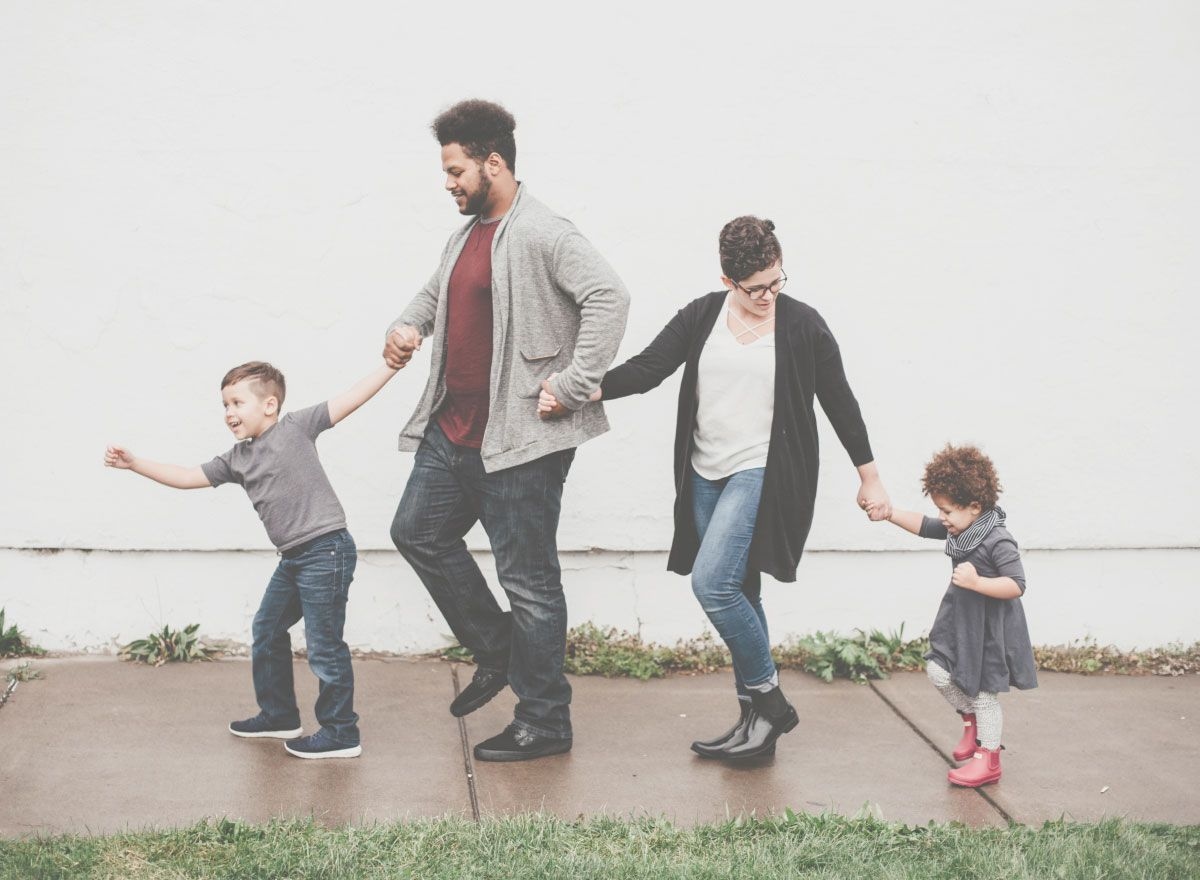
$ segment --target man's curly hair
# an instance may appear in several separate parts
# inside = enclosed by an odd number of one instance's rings
[[[719,249],[721,269],[726,277],[739,282],[758,272],[768,268],[783,257],[781,246],[774,233],[775,225],[771,220],[748,215],[733,219],[723,227],[719,236]]]
[[[494,152],[500,155],[507,165],[510,172],[515,173],[516,148],[514,134],[516,123],[512,114],[499,104],[479,99],[469,99],[457,103],[437,116],[430,126],[441,147],[455,142],[460,144],[467,156],[481,164]]]
[[[954,446],[947,444],[925,467],[922,483],[923,493],[929,496],[937,494],[947,497],[957,506],[966,507],[975,501],[985,510],[994,507],[1002,490],[993,462],[975,446]]]

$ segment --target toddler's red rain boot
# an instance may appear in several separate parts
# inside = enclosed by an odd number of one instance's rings
[[[992,751],[979,746],[976,750],[972,759],[963,766],[949,771],[948,776],[949,782],[958,786],[975,788],[998,781],[1001,776],[1000,753],[1002,746]]]
[[[962,713],[963,727],[964,727],[962,737],[952,754],[954,760],[960,762],[972,757],[977,747],[977,735],[976,716],[972,713]]]

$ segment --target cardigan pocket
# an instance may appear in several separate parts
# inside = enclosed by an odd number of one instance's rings
[[[541,391],[541,382],[559,369],[559,357],[564,347],[560,345],[552,351],[541,349],[520,349],[521,360],[516,383],[516,396],[523,398],[537,398]]]

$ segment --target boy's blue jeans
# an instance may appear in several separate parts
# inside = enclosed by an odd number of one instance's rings
[[[548,738],[571,738],[570,687],[563,672],[567,618],[556,540],[564,482],[574,455],[574,449],[553,453],[524,464],[490,473],[484,471],[479,450],[453,444],[434,420],[430,425],[414,457],[414,466],[390,529],[393,542],[421,579],[460,644],[470,649],[479,667],[507,671],[508,682],[518,700],[513,723],[531,732]],[[511,612],[501,610],[463,538],[478,520],[489,536],[500,584],[508,596]]]
[[[722,480],[710,481],[691,471],[694,519],[701,544],[693,566],[692,585],[694,594],[731,653],[739,696],[749,696],[747,685],[763,685],[774,675],[776,667],[771,656],[767,623],[760,596],[747,597],[742,588],[750,546],[754,533],[765,468],[756,468],[738,472]]]
[[[319,694],[315,707],[316,720],[339,744],[359,745],[358,715],[353,710],[353,675],[350,652],[343,636],[346,604],[357,561],[356,545],[349,532],[343,529],[318,538],[297,555],[281,559],[269,583],[253,623],[252,670],[257,702],[265,717],[285,728],[301,726],[294,689],[293,666],[289,628],[303,617],[309,666],[319,681]]]

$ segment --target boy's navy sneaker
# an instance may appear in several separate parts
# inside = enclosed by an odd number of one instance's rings
[[[360,744],[350,745],[337,742],[323,729],[312,735],[289,740],[285,744],[285,749],[294,756],[307,759],[340,758],[351,758],[359,756],[362,751]]]
[[[270,738],[291,739],[302,735],[302,727],[298,723],[294,726],[285,725],[270,721],[261,713],[249,719],[231,722],[228,728],[231,733],[239,737],[254,738]]]

